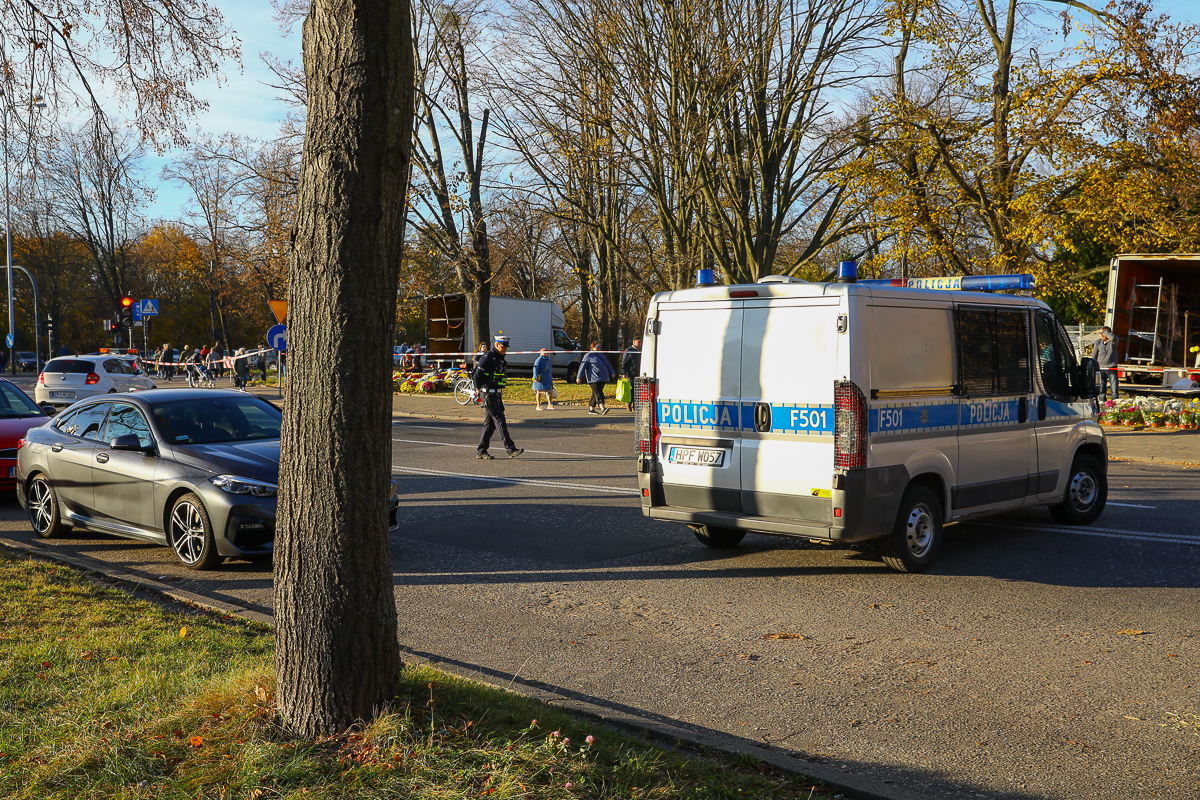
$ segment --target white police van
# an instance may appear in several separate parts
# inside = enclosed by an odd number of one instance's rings
[[[1031,276],[857,282],[853,262],[844,262],[837,283],[809,283],[773,276],[751,285],[706,286],[654,295],[647,313],[641,375],[635,383],[639,483],[646,517],[687,523],[703,543],[716,547],[735,547],[748,532],[847,542],[875,539],[886,563],[903,572],[928,568],[940,547],[943,524],[1031,506],[1047,506],[1062,523],[1087,524],[1101,515],[1107,499],[1107,443],[1095,419],[1095,361],[1077,362],[1065,327],[1043,302],[1028,297],[968,291],[973,281],[981,289],[1032,288]]]

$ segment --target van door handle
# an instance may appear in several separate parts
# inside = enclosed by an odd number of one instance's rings
[[[1025,423],[1028,419],[1028,397],[1023,396],[1019,398],[1018,411],[1018,419],[1019,423]]]
[[[109,460],[109,455],[106,453],[101,453],[96,456],[96,461],[100,463],[107,463]]]
[[[1039,396],[1037,409],[1038,413],[1038,421],[1045,421],[1047,414],[1047,403],[1046,396]]]

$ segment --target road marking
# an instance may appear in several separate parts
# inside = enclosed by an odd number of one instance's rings
[[[456,477],[480,481],[544,487],[569,490],[581,490],[612,494],[633,495],[639,495],[641,490],[634,488],[626,488],[569,482],[509,477],[489,476],[467,473],[409,467],[393,464],[393,469],[405,473],[438,477]]]
[[[1053,533],[1061,533],[1092,536],[1107,538],[1117,538],[1173,544],[1200,546],[1200,536],[1192,536],[1184,534],[1166,534],[1137,531],[1125,531],[1117,529],[1084,527],[1064,527],[993,522],[976,522],[972,523],[983,526],[1009,528],[1019,530]]]
[[[436,426],[402,422],[393,422],[392,426],[403,426],[410,427],[427,428],[439,430],[452,430],[452,428],[445,426]]]
[[[619,456],[577,453],[557,451],[546,451],[526,449],[526,453],[561,455],[600,459],[617,460],[633,460],[633,456]],[[477,445],[473,445],[449,443],[425,440],[414,440],[410,439],[392,438],[393,442],[415,443],[464,448],[477,449]]]
[[[1158,508],[1155,506],[1121,503],[1109,501],[1105,504],[1108,506],[1112,506],[1132,508],[1150,509],[1154,509]]]

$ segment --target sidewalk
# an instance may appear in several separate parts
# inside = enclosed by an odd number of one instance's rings
[[[1108,443],[1110,460],[1188,465],[1200,465],[1200,431],[1192,430],[1187,431],[1170,429],[1130,428],[1104,426]]]
[[[589,414],[586,405],[557,404],[555,410],[537,411],[534,403],[505,401],[506,417],[510,425],[534,425],[552,427],[610,429],[626,429],[632,424],[633,414],[627,410],[625,404],[611,403],[607,415],[602,416]],[[436,394],[393,394],[393,416],[462,421],[483,424],[484,416],[481,407],[470,405],[459,405],[450,392]]]

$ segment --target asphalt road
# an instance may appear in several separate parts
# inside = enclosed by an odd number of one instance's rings
[[[475,460],[475,423],[401,418],[393,427],[394,468],[402,486],[402,523],[393,540],[400,640],[411,652],[501,684],[520,679],[570,702],[688,732],[726,734],[741,742],[777,745],[885,795],[938,798],[1194,798],[1200,795],[1200,735],[1176,726],[1174,714],[1200,714],[1196,610],[1200,600],[1200,486],[1188,467],[1111,463],[1111,505],[1095,527],[1067,529],[1039,510],[949,528],[939,564],[923,575],[898,575],[860,551],[751,534],[736,551],[710,551],[682,525],[646,521],[638,509],[627,415],[622,412],[571,427],[519,424],[512,432],[526,452],[520,459]],[[195,574],[176,567],[169,550],[104,536],[79,535],[38,545],[97,559],[204,595],[270,613],[271,575],[256,564],[231,561],[214,573]],[[15,501],[0,502],[0,537],[35,542]],[[545,423],[552,418],[522,411],[519,415]]]

